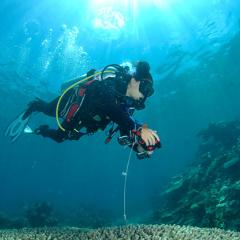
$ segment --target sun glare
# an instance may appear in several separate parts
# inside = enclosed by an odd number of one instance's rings
[[[172,1],[170,0],[140,0],[139,3],[142,3],[144,5],[154,5],[154,6],[159,8],[161,9],[165,9],[169,7]]]
[[[94,7],[105,6],[112,6],[110,7],[117,6],[136,6],[140,7],[141,6],[143,7],[147,5],[153,5],[161,9],[164,9],[169,7],[173,1],[174,0],[121,0],[123,1],[115,0],[92,0],[90,4]]]
[[[167,14],[172,13],[170,8],[176,0],[120,0],[122,1],[116,0],[92,0],[88,3],[93,16],[92,21],[92,25],[94,29],[98,30],[99,34],[104,35],[108,39],[115,39],[121,36],[123,32],[126,28],[130,26],[132,32],[137,32],[137,22],[141,14],[144,13],[144,9],[148,8],[157,9],[163,12],[163,11]],[[137,35],[139,34],[135,33]]]

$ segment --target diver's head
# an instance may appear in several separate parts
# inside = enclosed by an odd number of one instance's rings
[[[139,91],[143,94],[144,98],[146,98],[152,96],[154,92],[153,85],[153,80],[152,76],[150,72],[150,66],[148,62],[142,61],[137,62],[136,71],[133,76],[134,76],[135,79],[140,82],[139,87]]]
[[[132,75],[131,79],[128,84],[127,87],[126,96],[132,97],[133,99],[139,101],[137,100],[145,99],[146,101],[146,98],[151,96],[154,92],[153,85],[153,79],[151,74],[150,73],[150,66],[147,62],[141,61],[137,63],[136,70]]]
[[[139,61],[136,66],[135,69],[132,67],[122,65],[122,66],[114,64],[108,65],[102,70],[101,79],[104,79],[104,75],[109,73],[109,71],[113,71],[115,73],[114,82],[115,89],[116,95],[119,99],[124,100],[128,99],[128,103],[133,106],[139,110],[145,107],[144,103],[148,97],[149,97],[154,93],[153,84],[153,79],[150,73],[150,66],[147,62],[143,61]],[[129,103],[132,102],[132,104]]]
[[[130,97],[135,100],[137,101],[143,99],[144,97],[143,93],[141,92],[140,91],[140,81],[138,81],[133,77],[132,77],[127,86],[126,95],[126,96]]]

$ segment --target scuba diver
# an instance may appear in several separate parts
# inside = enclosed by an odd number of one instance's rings
[[[108,143],[117,132],[121,132],[118,138],[119,145],[126,145],[130,147],[136,152],[139,159],[149,158],[155,149],[161,147],[160,139],[156,131],[151,129],[145,124],[141,124],[132,117],[135,110],[141,110],[145,108],[145,100],[154,93],[152,76],[150,72],[150,65],[144,61],[139,61],[136,66],[135,71],[131,72],[128,66],[124,67],[116,64],[109,65],[99,72],[94,69],[91,70],[84,76],[66,83],[62,87],[62,94],[50,102],[46,102],[38,98],[28,104],[27,110],[20,114],[18,118],[10,124],[5,133],[6,136],[10,137],[13,142],[20,136],[22,132],[31,133],[52,139],[57,142],[60,143],[66,140],[79,140],[82,136],[92,134],[100,130],[105,130],[108,125],[112,124],[105,143]],[[31,115],[36,112],[40,112],[52,117],[56,117],[59,129],[52,129],[47,125],[42,125],[33,131],[28,125]],[[64,120],[60,123],[59,118]]]

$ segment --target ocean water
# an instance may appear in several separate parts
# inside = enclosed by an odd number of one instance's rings
[[[92,226],[94,221],[99,218],[99,224],[105,220],[109,226],[123,223],[123,194],[124,178],[122,174],[126,166],[130,150],[117,145],[116,137],[108,146],[104,144],[105,136],[103,132],[84,138],[77,142],[69,141],[59,144],[37,136],[23,135],[13,145],[4,136],[4,132],[9,123],[26,108],[26,104],[37,96],[48,101],[59,94],[61,84],[68,80],[81,75],[92,68],[99,69],[111,63],[135,62],[139,60],[149,61],[154,79],[155,93],[147,102],[145,110],[136,113],[136,118],[158,131],[163,145],[162,149],[155,151],[151,159],[140,161],[134,156],[130,160],[126,196],[126,208],[128,222],[139,223],[161,200],[159,196],[161,191],[168,183],[171,177],[181,172],[193,162],[199,143],[198,132],[207,127],[210,122],[240,120],[240,2],[236,0],[127,0],[123,1],[99,0],[82,1],[78,0],[52,0],[34,1],[2,0],[0,4],[0,181],[0,212],[12,219],[24,217],[27,209],[35,203],[46,202],[50,204],[56,217],[61,225],[81,226]],[[32,118],[30,125],[34,128],[44,123],[57,127],[56,120],[39,114]]]

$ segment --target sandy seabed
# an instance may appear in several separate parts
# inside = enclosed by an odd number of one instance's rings
[[[19,230],[0,230],[0,240],[196,240],[240,240],[240,232],[226,231],[220,229],[212,228],[202,228],[186,226],[172,225],[126,225],[124,226],[114,227],[94,229],[95,230],[68,227],[46,228],[38,228],[34,229],[26,228]]]

